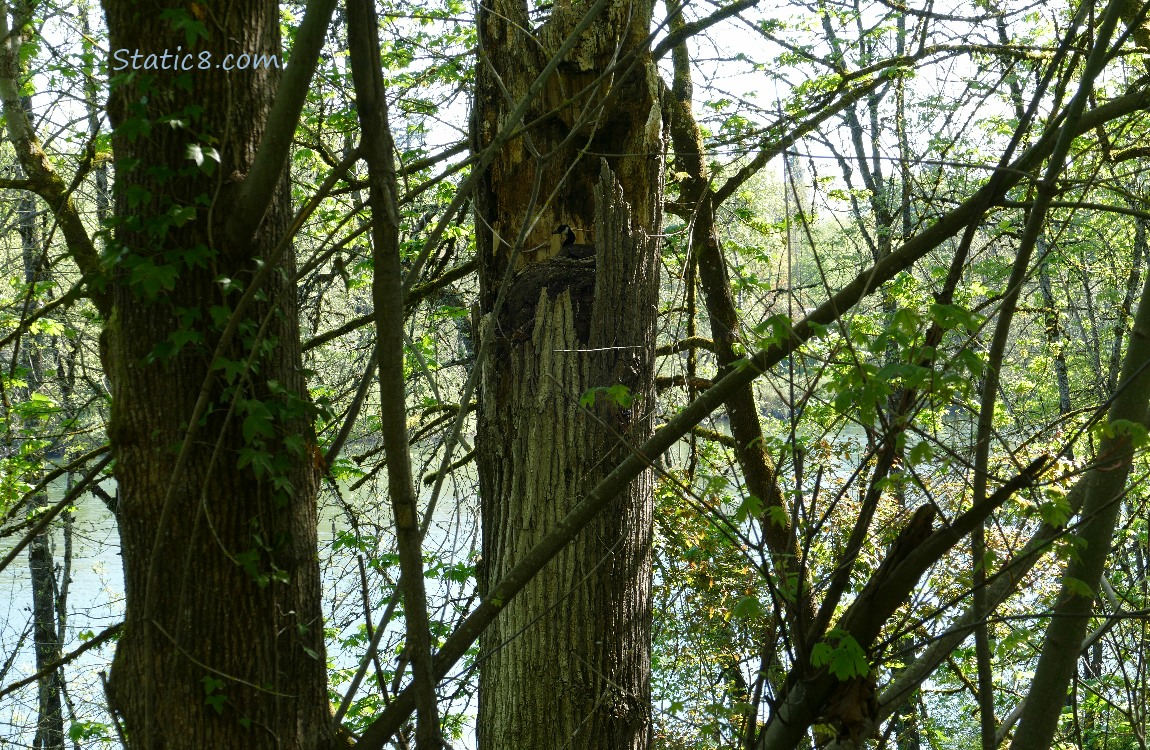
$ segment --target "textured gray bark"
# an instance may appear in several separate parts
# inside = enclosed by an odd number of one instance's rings
[[[482,750],[547,747],[645,749],[649,734],[650,551],[652,484],[648,470],[637,474],[577,536],[526,582],[521,565],[539,550],[539,542],[567,525],[562,521],[611,470],[630,455],[626,443],[641,444],[652,430],[654,334],[658,281],[654,235],[660,230],[663,140],[656,74],[648,49],[651,7],[612,0],[587,7],[558,2],[541,27],[532,23],[525,0],[488,0],[478,8],[479,48],[472,148],[478,155],[505,136],[505,124],[521,118],[532,125],[497,151],[480,177],[475,197],[482,347],[489,352],[481,364],[476,444],[482,509],[483,555],[478,577],[485,608],[503,610],[482,636],[478,738]],[[594,259],[555,259],[548,235],[560,223],[594,233],[582,239],[596,248]],[[624,385],[636,400],[628,406],[601,395],[587,411],[578,404],[585,391]],[[509,577],[527,584],[510,602],[495,592]],[[610,172],[594,158],[592,153],[608,154]]]
[[[484,529],[484,582],[496,582],[569,511],[570,507],[628,452],[624,442],[641,443],[651,431],[656,276],[655,241],[635,226],[620,189],[605,166],[597,192],[596,262],[572,262],[560,267],[571,285],[536,285],[528,341],[503,340],[483,365],[477,447],[480,457]],[[644,749],[648,740],[651,506],[652,477],[645,471],[508,604],[483,636],[479,727],[481,747]],[[628,409],[600,396],[588,410],[581,407],[578,396],[591,388],[625,384],[637,399]],[[488,315],[482,325],[482,336],[498,336],[508,320]],[[531,275],[525,273],[518,283],[531,283]],[[585,282],[593,280],[593,300]]]

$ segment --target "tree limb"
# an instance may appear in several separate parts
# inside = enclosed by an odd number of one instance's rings
[[[99,254],[72,200],[71,191],[52,166],[39,141],[21,103],[17,75],[20,66],[15,51],[9,44],[0,44],[0,100],[8,126],[12,144],[22,169],[27,176],[26,188],[41,197],[53,212],[62,230],[69,254],[85,276],[93,280],[100,275],[101,265]],[[111,297],[107,291],[89,286],[86,294],[105,318],[111,312]],[[9,35],[7,7],[5,3],[0,3],[0,39],[6,39]]]
[[[1053,147],[1062,128],[1054,127],[1010,164],[996,170],[991,181],[964,202],[876,264],[867,269],[791,329],[790,337],[748,358],[743,366],[732,370],[679,413],[620,464],[579,502],[547,535],[518,562],[444,643],[434,659],[435,678],[442,679],[514,595],[607,504],[660,455],[725,402],[729,394],[773,367],[870,293],[937,247],[982,214],[1042,161]],[[399,694],[364,733],[358,745],[361,750],[380,750],[407,718],[414,707],[414,695],[410,687]],[[1084,133],[1110,120],[1150,106],[1150,88],[1142,87],[1084,114],[1073,132]]]
[[[240,185],[237,198],[226,226],[226,233],[230,243],[238,246],[247,244],[255,234],[272,200],[289,154],[296,127],[318,62],[328,26],[337,0],[309,0],[286,71],[267,120],[268,124],[249,172]]]

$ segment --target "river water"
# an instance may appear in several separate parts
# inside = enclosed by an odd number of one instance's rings
[[[366,563],[356,546],[379,553],[393,551],[390,516],[381,487],[368,485],[354,492],[341,492],[345,504],[355,508],[360,519],[360,545],[347,545],[351,530],[350,517],[330,491],[321,504],[319,542],[325,592],[325,615],[329,629],[334,628],[343,640],[363,630],[361,569],[367,576],[367,591],[373,610],[372,623],[378,623],[399,570]],[[118,533],[113,516],[98,498],[87,494],[78,501],[72,527],[72,552],[63,653],[79,648],[86,639],[123,620],[124,595]],[[30,632],[32,596],[26,549],[0,575],[0,689],[36,672]],[[90,725],[109,725],[110,719],[104,707],[100,673],[109,668],[115,644],[109,643],[85,653],[65,667],[67,694],[64,731],[76,724],[76,731]],[[434,549],[436,564],[466,563],[474,551],[475,509],[464,484],[448,487],[437,505],[425,548]],[[37,704],[35,684],[0,698],[0,748],[31,747],[34,739]],[[471,581],[453,581],[443,577],[426,581],[434,610],[468,598]],[[338,639],[328,638],[328,654],[337,670],[353,671],[364,651],[360,646],[340,647]],[[83,750],[120,747],[110,726],[90,726],[92,736],[78,743]],[[402,620],[388,626],[380,652],[383,665],[393,662],[402,627]],[[53,535],[53,553],[58,579],[62,579],[64,535],[58,520]],[[0,539],[0,556],[13,549],[15,537]],[[50,502],[63,497],[63,481],[49,490]],[[103,485],[110,493],[115,487],[109,479]],[[469,746],[466,737],[459,747]],[[340,692],[345,685],[333,685]]]

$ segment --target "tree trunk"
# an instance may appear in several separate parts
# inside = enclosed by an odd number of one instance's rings
[[[476,200],[484,347],[476,444],[482,504],[483,552],[479,583],[483,591],[499,579],[593,486],[652,430],[654,337],[658,282],[654,234],[659,225],[662,125],[654,70],[644,45],[650,8],[615,2],[604,11],[567,57],[524,119],[537,125],[501,151],[481,182]],[[511,602],[482,636],[478,747],[642,749],[648,745],[652,478],[648,472],[639,477]],[[586,11],[558,2],[551,18],[532,37],[525,3],[497,0],[479,12],[481,56],[474,127],[477,150],[490,142],[504,118],[530,85]],[[553,259],[547,235],[560,223],[588,231],[582,241],[596,246],[593,260]],[[624,385],[634,401],[611,399],[602,392],[587,410],[578,401],[590,389]],[[596,159],[579,157],[583,152],[609,155],[610,171]],[[512,253],[517,236],[536,252]],[[519,273],[505,285],[505,273],[512,264]]]
[[[108,283],[113,307],[101,339],[101,355],[114,392],[108,436],[115,454],[127,603],[126,627],[117,649],[110,681],[114,709],[122,715],[133,748],[325,748],[333,744],[327,694],[317,548],[315,437],[300,354],[292,251],[283,254],[257,302],[249,307],[215,368],[208,367],[232,308],[289,227],[290,205],[286,174],[280,175],[273,199],[253,242],[234,244],[225,239],[224,226],[265,131],[280,76],[279,69],[231,70],[213,67],[184,73],[136,71],[130,76],[114,71],[109,107],[116,164],[114,231]],[[277,2],[254,0],[161,13],[124,0],[104,0],[114,67],[116,51],[205,50],[216,67],[229,54],[282,55]],[[210,37],[189,43],[185,33],[203,21]],[[192,418],[204,385],[209,406],[201,419]],[[197,435],[184,447],[189,428]]]
[[[64,750],[62,690],[62,669],[46,671],[47,667],[61,657],[61,634],[57,626],[56,584],[52,546],[52,531],[50,526],[35,536],[28,548],[28,561],[32,595],[33,638],[37,673],[44,672],[37,685],[37,729],[33,745],[36,750]],[[21,243],[24,281],[28,286],[27,312],[32,314],[40,308],[40,298],[35,292],[36,285],[47,280],[40,275],[40,268],[47,269],[38,225],[36,199],[30,194],[24,194],[19,201],[17,211]],[[28,402],[32,394],[42,395],[45,374],[41,351],[44,347],[43,335],[29,333],[18,351],[26,369],[26,386],[16,389],[21,402]],[[48,506],[47,492],[40,492],[31,498],[29,508],[32,514]],[[44,449],[36,448],[25,457],[33,467],[44,461]],[[33,426],[39,427],[34,418],[23,424],[18,434],[28,437]],[[25,114],[32,119],[32,98],[26,95],[21,100]],[[24,480],[36,485],[41,474],[34,470]],[[28,29],[27,19],[18,19],[17,28]]]
[[[1011,746],[1011,750],[1041,750],[1050,747],[1057,730],[1060,715],[1082,646],[1112,543],[1126,487],[1133,465],[1134,450],[1130,433],[1120,431],[1101,440],[1095,466],[1084,475],[1085,495],[1076,536],[1082,543],[1082,551],[1070,559],[1062,578],[1062,589],[1053,607],[1034,674]],[[1150,281],[1149,277],[1143,287],[1117,391],[1109,411],[1110,421],[1127,420],[1145,425],[1150,401],[1150,380],[1143,368],[1150,357]]]
[[[523,550],[535,543],[628,451],[619,438],[641,443],[651,429],[648,407],[653,398],[651,365],[654,339],[653,241],[623,226],[599,243],[598,269],[558,266],[569,286],[551,297],[552,285],[540,284],[528,341],[500,340],[484,365],[479,437],[485,584],[501,579]],[[480,747],[646,748],[648,731],[652,481],[646,473],[626,490],[506,608],[483,636],[479,721]],[[622,383],[636,399],[627,406],[600,395],[587,411],[579,406],[579,395],[589,389]],[[499,337],[512,315],[485,319],[482,335]],[[623,223],[627,217],[621,194],[614,190],[603,201],[615,201]],[[515,281],[532,283],[530,269]],[[593,278],[595,302],[589,300]],[[591,337],[579,333],[589,325]]]
[[[50,528],[35,536],[28,548],[28,558],[33,600],[33,630],[37,672],[43,672],[50,664],[61,659],[61,647],[57,621],[53,556],[51,548],[51,533]],[[62,691],[62,670],[58,668],[46,672],[38,681],[38,710],[37,729],[34,747],[38,750],[64,750]],[[46,493],[40,493],[33,498],[29,508],[34,511],[47,506]]]

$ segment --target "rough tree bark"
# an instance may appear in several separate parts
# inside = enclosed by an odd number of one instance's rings
[[[111,50],[158,52],[189,46],[186,24],[202,23],[208,35],[193,46],[210,53],[210,67],[184,73],[139,71],[114,76],[109,103],[116,167],[114,229],[105,269],[111,307],[101,341],[101,356],[114,392],[108,436],[115,454],[127,602],[126,625],[109,678],[114,709],[122,716],[133,748],[322,748],[334,746],[328,703],[316,543],[318,467],[300,352],[292,250],[276,254],[292,217],[283,160],[270,166],[268,211],[234,216],[263,140],[293,125],[268,118],[282,77],[279,68],[224,70],[225,54],[282,55],[278,2],[264,0],[170,8],[121,0],[105,0]],[[241,294],[267,265],[262,295],[235,315]],[[260,221],[258,231],[235,231],[236,222]],[[225,332],[228,318],[235,317],[234,335]],[[209,145],[217,150],[220,163],[213,165]],[[208,169],[196,164],[197,146]],[[311,74],[303,52],[297,62]]]
[[[491,586],[629,452],[625,443],[641,444],[652,428],[654,330],[658,284],[654,235],[659,225],[663,140],[655,73],[646,48],[651,7],[612,1],[550,78],[525,121],[535,125],[500,152],[478,187],[476,220],[481,289],[481,332],[491,348],[481,375],[477,441],[484,530],[480,588]],[[651,476],[644,472],[511,602],[483,636],[478,729],[480,747],[646,748],[650,732],[649,687]],[[493,0],[479,9],[480,47],[474,132],[476,151],[491,142],[505,118],[587,10],[558,2],[550,19],[534,33],[522,0]],[[553,258],[547,235],[561,222],[581,230],[597,250],[592,260]],[[587,411],[578,405],[580,395],[595,387],[627,386],[635,402],[619,404],[601,395]],[[517,237],[539,252],[513,253]],[[606,154],[609,169],[581,154]]]
[[[528,268],[513,284],[530,289],[537,305],[518,306],[520,288],[512,289],[512,311],[485,319],[481,335],[502,338],[501,326],[530,336],[521,342],[516,335],[501,339],[484,365],[478,448],[484,460],[481,470],[485,584],[501,579],[525,547],[531,546],[628,450],[624,442],[639,443],[649,434],[654,338],[654,242],[639,229],[631,229],[628,208],[604,169],[603,216],[597,223],[599,256],[595,263],[553,261],[542,281]],[[480,747],[546,747],[558,741],[575,748],[646,748],[649,723],[649,688],[651,477],[645,472],[619,497],[509,605],[484,635],[479,722]],[[601,395],[587,411],[579,405],[579,394],[593,388],[624,384],[636,400],[627,407]]]

